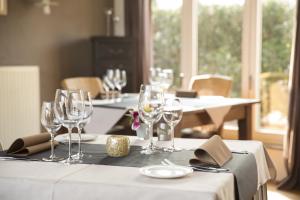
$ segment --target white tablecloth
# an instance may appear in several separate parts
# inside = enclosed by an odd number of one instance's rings
[[[58,163],[35,162],[25,161],[0,161],[0,199],[24,199],[36,200],[51,199],[70,199],[74,200],[91,199],[122,199],[126,200],[139,199],[165,199],[175,200],[178,199],[192,200],[199,199],[207,200],[212,199],[234,199],[234,179],[232,174],[228,173],[218,173],[196,172],[186,177],[177,179],[156,179],[145,177],[139,174],[138,168],[97,165],[89,165],[81,164],[68,166]],[[270,177],[262,144],[261,142],[251,141],[225,141],[230,149],[239,151],[246,150],[253,153],[256,157],[258,169],[258,180],[259,184],[264,184]],[[175,145],[188,149],[195,148],[206,140],[184,139],[175,139]],[[107,136],[100,136],[93,143],[105,143]],[[135,137],[131,137],[131,144],[141,145],[144,141],[138,141]]]

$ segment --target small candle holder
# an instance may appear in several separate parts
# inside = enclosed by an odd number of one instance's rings
[[[106,147],[107,154],[112,157],[121,157],[126,156],[129,154],[130,150],[130,141],[128,137],[126,136],[120,136],[114,135],[116,136],[110,136],[107,138]]]

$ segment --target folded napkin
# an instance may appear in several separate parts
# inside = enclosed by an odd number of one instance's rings
[[[223,125],[225,115],[228,113],[231,107],[232,106],[224,106],[220,107],[215,107],[207,108],[205,109],[208,114],[210,117],[212,121],[216,127],[217,128],[219,128],[222,123]]]
[[[232,154],[231,152],[226,145],[222,140],[220,136],[216,135],[212,136],[208,141],[203,144],[197,149],[195,150],[194,154],[196,158],[190,160],[190,164],[194,165],[201,164],[205,164],[212,165],[220,167],[222,166],[232,158]]]
[[[11,154],[19,156],[27,156],[33,154],[50,149],[51,147],[50,138],[50,134],[46,133],[42,133],[40,134],[34,135],[16,139],[9,148],[6,152],[7,154]]]
[[[176,93],[176,97],[180,97],[195,98],[197,96],[197,92],[193,90],[177,90]]]

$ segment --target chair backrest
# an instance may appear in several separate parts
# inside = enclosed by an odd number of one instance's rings
[[[189,89],[197,91],[197,95],[200,96],[222,96],[227,97],[230,95],[232,84],[232,79],[229,77],[221,75],[214,75],[206,74],[204,75],[199,75],[193,76],[191,80],[189,85]]]
[[[63,89],[81,89],[87,91],[88,91],[91,93],[91,97],[94,98],[98,96],[99,94],[99,93],[103,92],[103,87],[100,78],[96,77],[71,77],[73,78],[68,78],[63,80],[61,83]]]

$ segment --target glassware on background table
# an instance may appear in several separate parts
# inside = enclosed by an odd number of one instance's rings
[[[66,90],[57,89],[56,91],[54,105],[55,103],[54,109],[55,107],[55,114],[57,118],[62,124],[62,125],[68,129],[68,140],[69,144],[68,153],[68,157],[64,162],[68,164],[72,164],[72,163],[76,162],[71,156],[71,142],[72,142],[71,138],[72,128],[76,127],[76,126],[78,122],[74,119],[69,118],[70,115],[67,114],[68,98],[69,100],[68,96],[70,91]],[[81,93],[81,91],[79,90],[74,90],[73,92]]]
[[[183,110],[182,105],[180,99],[176,98],[171,98],[166,100],[163,112],[163,117],[166,122],[170,127],[171,131],[171,147],[165,148],[164,147],[164,151],[172,152],[176,151],[180,151],[182,149],[176,148],[175,149],[174,140],[174,130],[175,126],[179,123],[182,118]]]
[[[115,73],[114,78],[114,84],[118,91],[121,97],[122,92],[122,88],[124,88],[126,86],[127,82],[127,78],[126,71],[124,70],[116,69],[114,75]]]
[[[77,127],[79,136],[78,145],[78,153],[74,156],[72,157],[78,160],[80,160],[82,159],[84,155],[81,148],[81,136],[82,130],[90,121],[91,117],[93,113],[93,108],[92,101],[90,93],[91,92],[83,91],[83,99],[85,107],[84,108],[84,112],[83,117],[79,122]]]
[[[127,75],[125,70],[122,70],[121,73],[121,81],[120,79],[121,91],[123,87],[124,88],[127,84]]]
[[[149,79],[150,85],[159,85],[161,80],[160,77],[161,68],[150,68],[149,75]]]
[[[138,110],[140,118],[146,123],[148,127],[147,131],[149,131],[149,144],[145,149],[140,152],[143,154],[151,154],[155,152],[155,148],[153,144],[153,124],[159,121],[162,116],[163,112],[164,102],[164,97],[162,89],[160,87],[148,85],[141,85],[140,91],[139,98]]]
[[[166,91],[171,87],[173,83],[174,75],[173,69],[164,69],[160,72],[161,82],[161,86],[164,90],[165,91]]]
[[[116,99],[118,96],[118,92],[121,89],[118,83],[119,83],[120,75],[120,71],[119,69],[115,70],[111,69],[109,69],[106,71],[106,75],[103,78],[104,83],[109,87],[111,91],[110,93],[111,99]]]
[[[119,69],[115,69],[114,74],[113,81],[116,88],[120,93],[121,91],[121,71]]]
[[[61,124],[57,118],[56,119],[54,108],[54,103],[52,102],[43,102],[41,112],[41,123],[43,126],[47,131],[50,134],[51,138],[50,143],[51,141],[51,153],[49,157],[50,158],[43,158],[44,161],[55,162],[63,160],[64,158],[57,157],[54,153],[54,134],[60,129],[61,125]]]

